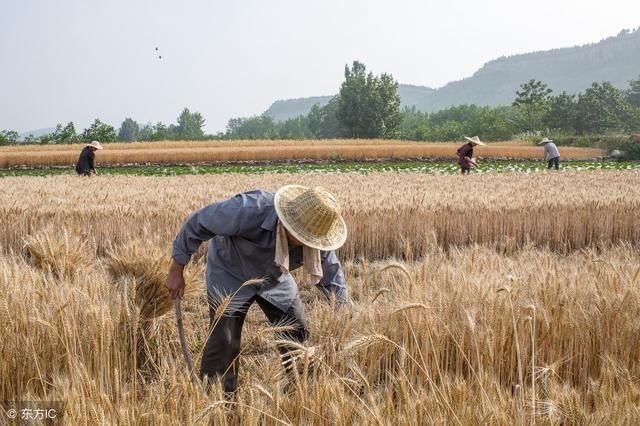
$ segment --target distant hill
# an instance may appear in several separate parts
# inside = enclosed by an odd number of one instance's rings
[[[316,103],[323,107],[325,105],[330,101],[333,96],[316,96],[318,97],[300,98],[275,101],[264,114],[268,115],[278,121],[283,121],[289,118],[307,114]]]
[[[283,121],[290,118],[308,114],[314,104],[319,104],[319,106],[325,106],[334,96],[318,96],[314,97],[280,100],[274,102],[265,113],[278,121]],[[418,105],[423,103],[426,98],[434,92],[434,89],[422,86],[399,84],[398,91],[403,105]]]
[[[557,93],[564,91],[571,93],[577,93],[591,86],[594,81],[609,81],[619,88],[626,88],[630,79],[637,79],[640,75],[640,29],[633,31],[622,30],[617,36],[604,39],[599,42],[573,47],[549,50],[503,57],[488,62],[471,76],[462,80],[451,82],[440,88],[434,89],[428,87],[400,84],[398,91],[401,98],[402,106],[414,106],[420,110],[428,112],[436,111],[453,105],[470,104],[494,106],[511,104],[520,85],[531,79],[542,80]],[[265,113],[277,120],[283,120],[300,115],[306,115],[315,103],[325,105],[333,96],[315,97],[275,101]]]

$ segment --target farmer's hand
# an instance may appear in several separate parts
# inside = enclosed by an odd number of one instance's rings
[[[168,290],[171,298],[174,299],[178,297],[182,298],[184,291],[185,286],[185,282],[183,274],[184,266],[179,264],[173,260],[165,282],[165,286]]]

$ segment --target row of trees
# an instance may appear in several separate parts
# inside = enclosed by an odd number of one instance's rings
[[[73,122],[70,122],[65,125],[58,124],[53,132],[36,138],[32,135],[27,136],[21,143],[36,143],[43,144],[66,143],[74,143],[87,142],[95,140],[106,142],[114,141],[117,139],[115,129],[111,125],[104,123],[96,118],[93,123],[81,133],[77,133]],[[5,144],[14,144],[19,142],[19,136],[17,132],[13,131],[0,131],[0,145]]]
[[[177,124],[172,124],[167,126],[160,122],[154,125],[150,124],[141,125],[130,118],[126,118],[121,125],[117,135],[117,141],[130,142],[142,140],[146,141],[167,140],[196,140],[210,138],[210,136],[205,135],[203,128],[206,121],[199,112],[192,112],[185,107],[177,119]]]
[[[631,132],[640,130],[640,79],[630,81],[628,90],[619,90],[609,82],[594,82],[591,87],[576,95],[563,92],[554,96],[551,89],[543,82],[532,80],[522,85],[513,104],[524,114],[527,130],[532,131],[540,130],[545,128],[580,134],[604,134],[614,131]]]
[[[37,137],[29,135],[21,143],[57,144],[84,143],[96,140],[102,142],[124,141],[122,142],[167,140],[188,140],[212,138],[204,134],[203,128],[205,121],[201,114],[197,112],[191,112],[186,107],[177,119],[177,124],[165,125],[159,121],[156,125],[149,124],[141,125],[130,118],[125,118],[118,131],[112,126],[97,119],[87,128],[80,133],[77,132],[74,123],[70,122],[65,125],[58,124],[53,132]],[[0,144],[14,144],[19,142],[19,134],[14,131],[0,131]]]
[[[24,142],[55,143],[70,143],[97,140],[103,142],[113,141],[227,139],[313,139],[336,138],[394,138],[414,140],[457,140],[462,135],[479,135],[486,140],[506,140],[518,135],[540,133],[574,135],[640,132],[640,79],[631,81],[627,90],[620,90],[608,82],[596,82],[583,92],[575,95],[564,92],[555,95],[545,82],[531,80],[521,85],[512,104],[508,106],[484,107],[473,105],[454,106],[437,112],[427,113],[411,108],[400,109],[400,98],[397,93],[398,83],[388,74],[374,75],[360,62],[354,61],[351,67],[345,66],[344,79],[338,94],[324,106],[314,105],[307,115],[276,122],[268,115],[229,119],[225,133],[213,136],[204,134],[203,128],[205,121],[201,114],[185,108],[177,119],[177,123],[167,126],[162,123],[141,125],[129,117],[125,119],[117,132],[113,127],[96,119],[92,125],[78,135],[72,122],[63,127],[60,123],[53,133],[37,138],[29,137]],[[16,132],[0,131],[0,143],[15,143],[19,139]]]
[[[620,90],[608,82],[596,82],[583,92],[575,95],[564,92],[556,94],[542,81],[532,80],[521,85],[512,104],[508,106],[484,107],[473,105],[455,106],[431,113],[420,112],[413,107],[399,110],[399,100],[393,89],[395,81],[387,81],[380,93],[393,95],[381,96],[383,100],[380,104],[366,100],[376,96],[368,93],[366,83],[351,84],[353,69],[362,77],[363,72],[358,64],[354,62],[354,68],[349,71],[339,94],[323,107],[315,105],[308,115],[277,122],[265,115],[230,120],[226,130],[226,138],[260,139],[264,138],[283,139],[366,137],[420,140],[457,140],[462,135],[478,134],[487,140],[506,140],[522,134],[555,133],[579,135],[592,134],[627,133],[640,131],[640,79],[631,81],[627,90]]]
[[[266,115],[230,119],[227,125],[225,138],[234,139],[265,139],[348,138],[394,138],[399,136],[398,130],[402,121],[402,113],[400,109],[400,98],[397,92],[398,84],[391,75],[382,73],[379,77],[366,70],[366,66],[355,60],[351,67],[345,66],[345,79],[340,88],[339,93],[324,106],[314,105],[308,115],[292,118],[278,123]]]
[[[63,127],[61,124],[58,124],[54,132],[49,134],[44,135],[39,138],[35,138],[28,136],[24,142],[31,143],[38,142],[43,144],[60,143],[68,143],[89,142],[95,140],[102,142],[114,141],[116,138],[116,133],[114,127],[96,118],[93,123],[81,133],[76,133],[74,122],[70,122]]]

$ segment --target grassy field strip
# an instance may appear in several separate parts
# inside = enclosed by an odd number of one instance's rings
[[[227,165],[161,166],[99,167],[100,174],[105,175],[169,176],[236,173],[245,174],[286,173],[354,173],[399,172],[416,173],[459,174],[459,166],[454,162],[414,162],[389,162],[300,164]],[[516,162],[500,161],[481,161],[478,168],[473,170],[473,174],[499,173],[509,172],[528,173],[542,172],[547,170],[546,162],[538,161],[520,161]],[[594,170],[633,170],[640,169],[640,162],[592,161],[573,161],[561,163],[563,170],[585,171]],[[36,176],[75,175],[73,169],[69,167],[44,167],[46,168],[0,170],[0,177],[15,176]]]

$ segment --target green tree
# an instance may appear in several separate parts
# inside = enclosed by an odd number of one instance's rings
[[[69,122],[62,130],[60,133],[60,142],[71,143],[77,142],[78,141],[78,137],[76,132],[74,123],[73,122]]]
[[[571,131],[575,130],[576,112],[577,105],[576,100],[576,96],[563,91],[561,94],[549,97],[548,107],[542,120],[547,128],[567,131]]]
[[[137,122],[130,118],[126,118],[122,123],[118,132],[118,140],[127,142],[138,141],[140,134],[140,128]]]
[[[470,105],[460,105],[451,107],[429,114],[417,111],[415,107],[404,109],[399,137],[403,139],[424,140],[459,140],[462,134],[477,134],[482,135],[483,139],[492,140],[505,140],[511,138],[517,128],[514,124],[513,114],[514,108],[509,106],[493,107]]]
[[[420,140],[425,140],[427,136],[429,124],[429,119],[428,114],[420,111],[414,106],[406,107],[401,111],[402,119],[399,128],[399,139]]]
[[[577,103],[577,111],[576,130],[580,133],[605,133],[613,131],[628,130],[633,130],[638,127],[634,120],[635,116],[632,105],[625,99],[623,92],[616,88],[609,82],[606,81],[601,83],[595,82],[584,93],[579,95]]]
[[[0,145],[5,145],[14,144],[18,142],[18,133],[14,131],[2,130],[0,130]]]
[[[507,106],[495,107],[488,107],[475,107],[473,114],[466,123],[465,134],[472,135],[480,135],[487,140],[509,140],[515,132],[510,122],[511,111],[512,107]]]
[[[322,116],[322,110],[320,106],[316,103],[312,107],[310,111],[307,116],[308,127],[311,134],[313,138],[319,138],[320,136],[321,129],[323,117]]]
[[[309,130],[310,137],[322,139],[328,139],[344,137],[341,125],[337,117],[338,101],[338,95],[329,101],[325,106],[321,107],[317,104],[313,106],[307,117],[307,126]]]
[[[203,128],[205,120],[199,112],[191,113],[188,108],[184,108],[184,109],[178,118],[178,124],[175,129],[176,137],[187,140],[202,139],[204,135]]]
[[[116,140],[117,138],[116,132],[113,126],[102,122],[96,118],[90,127],[86,128],[80,137],[82,141],[87,142],[91,141],[96,140],[100,142],[111,142]]]
[[[377,97],[379,110],[375,112],[379,114],[383,132],[382,136],[387,139],[397,137],[402,117],[400,111],[401,98],[398,94],[398,82],[394,80],[391,75],[382,73],[377,82]]]
[[[635,80],[631,80],[629,83],[629,89],[626,90],[625,95],[628,102],[632,105],[636,107],[640,107],[640,77]]]
[[[40,136],[40,143],[45,144],[53,143],[57,144],[62,143],[74,143],[79,142],[79,137],[76,133],[76,127],[71,120],[66,126],[62,127],[62,124],[58,123],[55,130],[51,133],[44,135]]]
[[[397,92],[398,83],[389,75],[383,74],[379,77],[374,76],[370,71],[367,75],[365,65],[355,60],[351,68],[345,65],[345,80],[342,84],[338,95],[336,116],[346,136],[353,138],[387,138],[395,136],[401,121],[400,106],[400,98]]]
[[[152,125],[152,133],[151,140],[158,141],[165,140],[169,139],[169,130],[167,126],[161,122],[157,122],[153,127]]]
[[[529,82],[522,84],[516,93],[516,97],[512,105],[520,109],[523,113],[527,130],[532,131],[540,130],[542,119],[546,110],[552,90],[544,83],[532,78]]]
[[[33,144],[42,143],[40,139],[41,138],[36,137],[32,134],[30,134],[23,138],[22,144]]]
[[[276,131],[278,139],[306,139],[312,137],[311,133],[308,126],[309,122],[307,116],[297,116],[299,117],[290,118],[282,122],[276,123]]]
[[[40,138],[40,142],[45,144],[52,143],[58,144],[67,143],[75,143],[79,141],[79,137],[76,133],[75,127],[73,122],[69,122],[63,128],[62,124],[57,124],[54,132],[50,134],[44,135]]]
[[[150,141],[155,139],[153,139],[154,133],[154,128],[152,124],[148,123],[143,126],[139,128],[138,136],[138,140],[143,141]]]
[[[339,97],[335,95],[325,106],[321,108],[322,123],[319,137],[326,139],[332,139],[344,137],[345,135],[344,131],[337,114],[338,114]]]
[[[276,125],[272,117],[264,114],[259,116],[254,116],[246,118],[234,118],[229,120],[226,130],[226,137],[230,139],[272,139],[277,137]]]
[[[428,135],[430,140],[446,141],[459,140],[461,135],[466,134],[464,123],[457,121],[452,120],[439,124],[432,126]]]

